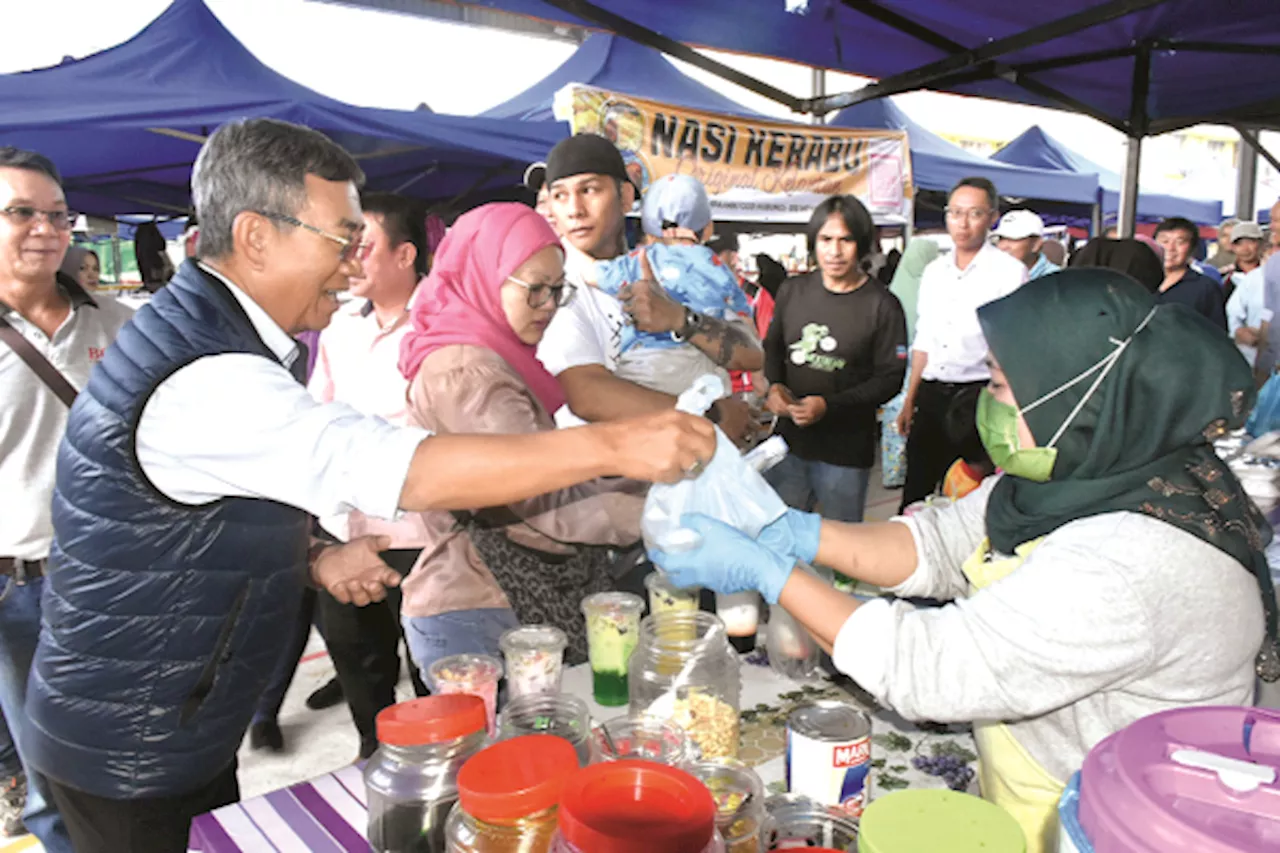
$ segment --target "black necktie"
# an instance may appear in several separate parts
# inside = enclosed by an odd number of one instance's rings
[[[307,376],[307,367],[309,359],[309,348],[304,342],[297,340],[297,352],[293,362],[289,367],[290,372],[295,379],[301,384],[306,384]]]

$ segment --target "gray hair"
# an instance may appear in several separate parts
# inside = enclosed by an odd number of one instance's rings
[[[305,177],[310,174],[329,181],[349,181],[361,188],[366,178],[354,159],[341,147],[316,130],[282,121],[258,118],[232,122],[222,125],[207,139],[195,161],[192,176],[192,196],[200,226],[197,253],[202,258],[224,258],[234,250],[233,228],[236,217],[244,211],[255,211],[295,216],[306,203]]]

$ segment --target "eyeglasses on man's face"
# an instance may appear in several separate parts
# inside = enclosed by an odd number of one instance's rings
[[[283,214],[265,211],[255,211],[261,215],[271,220],[303,229],[335,243],[341,247],[339,259],[343,263],[351,261],[361,257],[367,257],[367,250],[361,256],[361,246],[362,232],[358,232],[349,237],[334,234],[304,222],[295,217]]]
[[[947,206],[944,210],[946,218],[951,221],[960,222],[967,221],[971,223],[979,223],[991,215],[992,211],[986,208],[954,208]]]
[[[26,205],[15,205],[0,209],[0,214],[4,215],[9,221],[18,226],[26,226],[30,225],[39,218],[43,218],[52,228],[58,231],[70,231],[77,215],[67,210],[42,210]]]
[[[540,309],[553,302],[557,307],[563,307],[571,301],[576,291],[576,286],[567,282],[562,278],[555,284],[538,284],[526,282],[514,276],[509,276],[508,280],[527,290],[527,305],[533,309]]]

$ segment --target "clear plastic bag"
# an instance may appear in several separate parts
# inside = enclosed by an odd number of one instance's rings
[[[642,521],[642,530],[647,547],[673,551],[696,547],[698,543],[689,539],[697,534],[681,527],[680,520],[685,513],[702,513],[734,527],[753,538],[766,526],[786,513],[786,505],[762,476],[723,433],[717,430],[717,447],[713,458],[699,476],[672,484],[659,484],[652,487],[646,499]],[[676,407],[682,411],[700,415],[725,393],[723,382],[713,374],[702,377],[680,396]]]

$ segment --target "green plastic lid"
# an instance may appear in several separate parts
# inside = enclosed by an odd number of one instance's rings
[[[1005,810],[977,797],[948,790],[929,789],[900,791],[878,798],[868,806],[861,819],[858,846],[859,853],[913,853],[944,850],[948,853],[1026,853],[1026,839],[1021,828]]]

